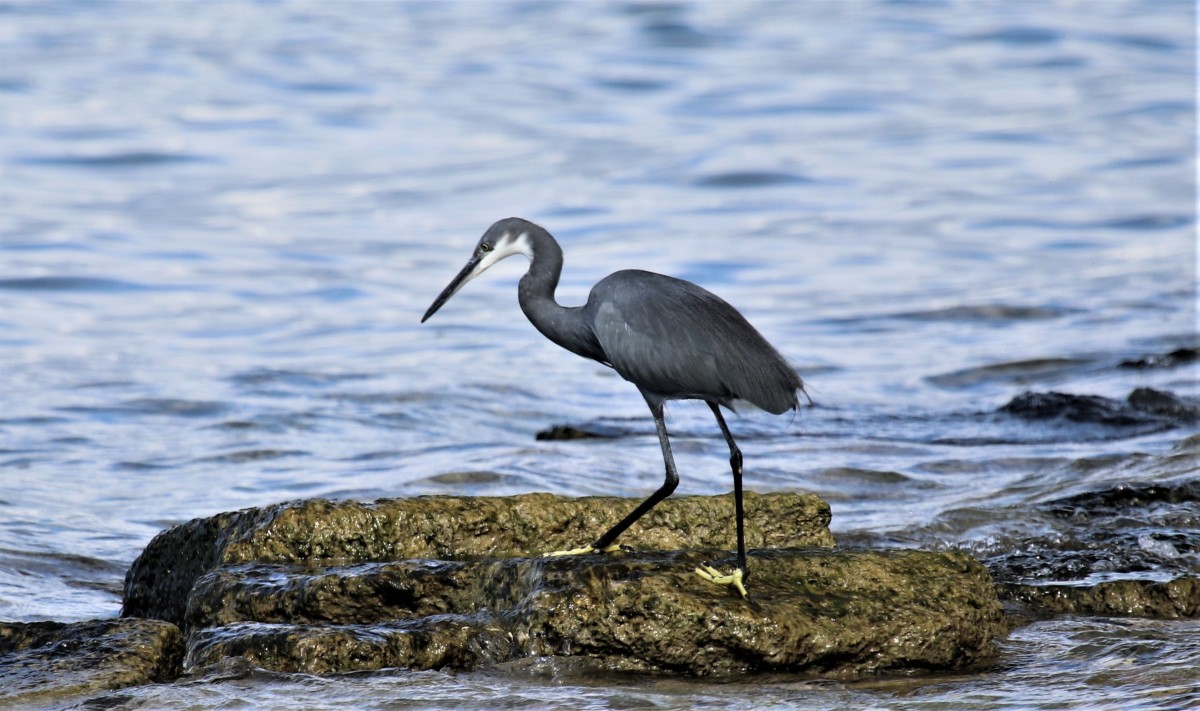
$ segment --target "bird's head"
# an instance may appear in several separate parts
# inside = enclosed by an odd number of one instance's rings
[[[531,235],[533,231],[542,229],[532,223],[520,218],[506,218],[494,223],[479,240],[466,264],[435,300],[421,319],[422,324],[429,318],[469,281],[473,279],[504,258],[517,254],[524,254],[529,260],[533,258]]]

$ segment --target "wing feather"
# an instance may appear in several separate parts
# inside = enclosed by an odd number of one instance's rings
[[[667,399],[692,398],[711,400],[727,405],[735,399],[744,399],[776,415],[796,406],[796,393],[803,388],[800,379],[779,353],[733,307],[709,291],[689,282],[649,272],[629,270],[612,274],[594,287],[587,303],[595,333],[607,360],[621,376],[648,392]]]

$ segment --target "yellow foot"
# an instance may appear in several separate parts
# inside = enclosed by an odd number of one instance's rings
[[[743,583],[744,572],[739,568],[735,569],[732,574],[723,574],[715,568],[706,565],[695,569],[696,574],[710,582],[721,585],[730,585],[736,588],[743,598],[749,597]]]
[[[569,556],[580,555],[586,555],[600,553],[608,554],[621,550],[621,545],[614,543],[602,549],[598,549],[592,546],[587,546],[565,550],[544,553],[540,556],[544,558],[551,557]]]

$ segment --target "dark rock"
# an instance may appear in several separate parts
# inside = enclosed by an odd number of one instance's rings
[[[1178,505],[1183,504],[1200,504],[1200,479],[1169,484],[1119,484],[1107,489],[1087,492],[1054,500],[1042,505],[1043,509],[1062,517],[1088,516],[1092,518],[1102,516],[1129,515],[1131,510],[1150,507],[1156,504]]]
[[[1002,598],[1024,604],[1036,612],[1060,614],[1086,614],[1141,617],[1160,619],[1193,618],[1200,617],[1200,577],[1181,577],[1165,582],[1141,580],[1121,580],[1104,582],[1092,586],[999,584],[998,589]]]
[[[999,409],[1003,413],[1026,419],[1040,420],[1063,419],[1079,423],[1095,423],[1118,427],[1145,424],[1145,420],[1131,408],[1115,400],[1098,396],[1078,395],[1056,392],[1039,393],[1026,391]]]
[[[529,657],[572,655],[588,657],[594,670],[651,671],[714,676],[769,670],[844,674],[906,669],[959,668],[987,659],[1005,628],[989,574],[966,554],[911,551],[851,552],[789,549],[764,552],[752,558],[749,601],[698,579],[694,567],[721,554],[715,551],[441,563],[407,561],[315,570],[277,566],[251,574],[251,566],[215,570],[200,581],[187,612],[194,630],[188,663],[191,667],[215,663],[229,656],[243,656],[257,666],[276,671],[325,673],[384,668],[469,668]]]
[[[567,424],[554,425],[547,429],[540,431],[536,434],[536,439],[541,441],[592,439],[612,439],[630,436],[639,430],[630,429],[628,423],[622,420],[608,421],[601,419],[576,426]],[[637,425],[645,425],[640,419],[635,419]]]
[[[304,501],[196,520],[158,535],[127,575],[125,611],[177,619],[189,633],[188,668],[227,664],[234,656],[271,671],[329,673],[392,667],[468,669],[531,658],[580,657],[595,670],[668,672],[715,677],[766,669],[840,674],[909,669],[959,669],[987,659],[1005,626],[993,581],[983,566],[966,554],[911,551],[832,551],[828,505],[811,494],[747,495],[747,538],[752,550],[749,600],[698,578],[693,569],[707,561],[731,570],[728,548],[734,533],[732,497],[681,497],[663,502],[622,538],[643,551],[544,559],[529,554],[586,543],[633,508],[635,501],[609,497],[573,499],[540,494],[500,498],[426,497],[372,503]]]
[[[1180,348],[1165,354],[1149,355],[1139,359],[1122,361],[1118,366],[1124,368],[1144,369],[1153,368],[1170,368],[1200,360],[1200,348]]]
[[[254,667],[279,672],[327,674],[395,668],[406,668],[415,670],[476,668],[487,662],[502,661],[511,655],[512,643],[507,631],[494,625],[482,624],[469,618],[442,617],[419,620],[365,625],[330,624],[326,625],[245,623],[194,631],[188,658],[188,668],[203,669],[212,664],[227,664],[230,659],[243,659]],[[491,646],[497,647],[498,653],[488,653]]]
[[[240,511],[192,521],[157,535],[135,561],[126,575],[123,616],[149,617],[182,624],[188,596],[201,575],[218,566],[245,562],[323,564],[429,559],[449,561],[486,557],[524,556],[585,545],[636,507],[636,501],[617,497],[566,498],[543,493],[506,497],[468,497],[436,496],[381,500],[373,503],[309,500]],[[675,497],[660,503],[623,536],[621,542],[638,548],[663,550],[728,547],[734,538],[734,509],[731,495],[719,497]],[[746,493],[746,534],[748,546],[770,548],[833,545],[828,504],[812,494],[756,494]]]
[[[1064,420],[1075,423],[1096,424],[1112,427],[1163,429],[1191,424],[1200,419],[1200,405],[1182,399],[1168,393],[1148,388],[1138,388],[1131,393],[1125,402],[1099,396],[1049,392],[1045,393],[1025,392],[1000,408],[999,412],[1028,420]]]
[[[575,427],[568,425],[556,425],[548,429],[540,431],[536,434],[536,441],[559,441],[603,438],[612,436]]]
[[[1155,415],[1177,421],[1182,424],[1192,423],[1200,419],[1200,405],[1182,399],[1170,393],[1148,388],[1136,388],[1128,397],[1129,404],[1138,411]]]
[[[173,679],[181,673],[184,650],[184,638],[175,625],[157,620],[126,618],[82,622],[69,624],[56,622],[0,623],[0,704],[40,704],[77,695]]]
[[[1074,586],[1088,583],[1097,574],[1127,573],[1139,578],[1194,577],[1200,572],[1200,480],[1195,479],[1159,484],[1129,483],[1035,504],[1033,514],[1040,514],[1028,535],[1009,539],[984,561],[999,582],[1042,585],[1054,582]],[[1195,470],[1197,458],[1191,446],[1182,446],[1157,463],[1154,471]],[[1129,456],[1131,465],[1144,455]]]

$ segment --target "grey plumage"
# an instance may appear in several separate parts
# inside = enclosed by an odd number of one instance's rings
[[[605,358],[622,377],[659,399],[701,399],[731,407],[735,400],[743,399],[775,415],[796,407],[801,380],[783,358],[740,313],[723,300],[693,283],[649,272],[628,269],[606,277],[593,288],[583,312],[591,321]]]
[[[497,221],[480,240],[467,264],[432,304],[422,319],[423,323],[468,281],[508,255],[525,254],[531,265],[519,282],[518,299],[523,312],[543,335],[569,351],[609,366],[639,389],[654,415],[667,471],[665,484],[625,519],[585,550],[606,550],[629,525],[673,491],[678,480],[662,416],[663,403],[672,399],[698,399],[708,402],[730,447],[737,513],[739,572],[746,573],[741,494],[741,455],[721,415],[719,405],[732,408],[736,400],[745,400],[774,415],[796,408],[804,384],[780,353],[734,308],[714,294],[690,282],[636,269],[615,272],[594,285],[583,307],[562,307],[554,298],[563,263],[562,250],[548,231],[519,217]]]

